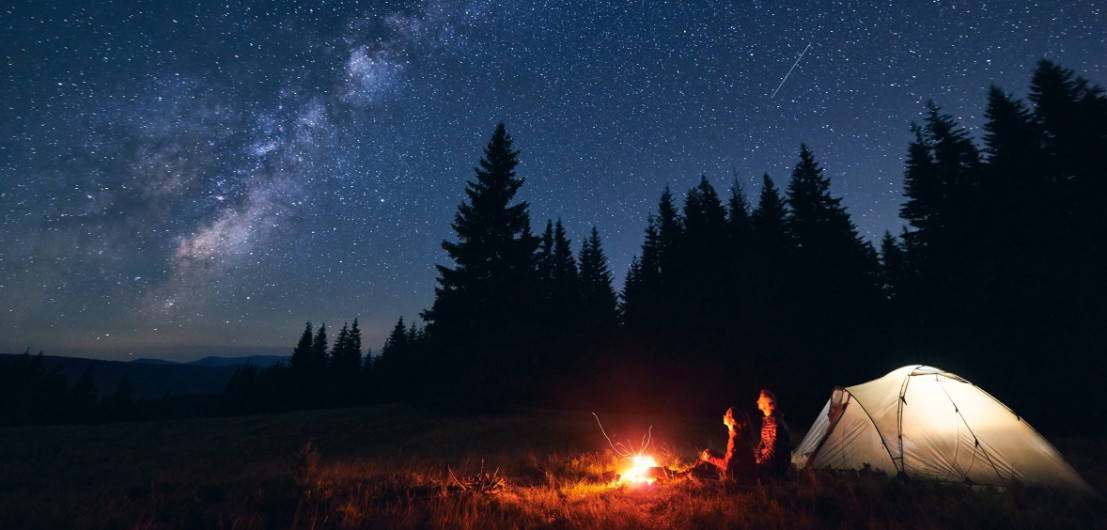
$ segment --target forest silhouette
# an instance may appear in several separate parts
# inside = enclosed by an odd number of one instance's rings
[[[988,92],[983,137],[978,142],[934,102],[928,104],[923,122],[912,124],[905,162],[901,234],[885,233],[876,246],[862,237],[810,147],[799,145],[798,161],[783,187],[765,173],[757,198],[748,197],[735,179],[722,197],[705,176],[680,198],[666,187],[648,218],[641,247],[617,293],[597,226],[575,251],[560,220],[545,220],[543,232],[533,233],[528,203],[515,199],[526,178],[515,173],[519,154],[503,123],[495,128],[454,217],[452,237],[441,243],[452,263],[438,264],[434,303],[420,315],[422,325],[399,318],[378,355],[363,353],[357,320],[343,325],[331,345],[324,325],[307,324],[289,362],[268,367],[244,366],[233,375],[213,413],[232,414],[432,399],[482,410],[515,405],[701,413],[752,400],[760,388],[773,388],[802,418],[823,402],[831,386],[861,383],[905,364],[928,363],[966,376],[1047,431],[1065,432],[1102,430],[1088,420],[1107,413],[1097,389],[1106,373],[1104,324],[1107,320],[1107,195],[1103,153],[1107,152],[1107,99],[1102,88],[1045,59],[1032,73],[1027,103],[994,86]],[[28,359],[0,365],[0,378],[22,369],[20,386],[0,385],[7,394],[43,392],[70,396],[90,411],[95,392],[59,380]],[[52,416],[10,406],[3,423],[27,423],[32,416],[70,422],[81,415],[54,399]],[[101,417],[119,419],[126,409],[124,388],[99,408]]]

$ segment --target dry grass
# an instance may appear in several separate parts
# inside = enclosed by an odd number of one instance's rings
[[[873,476],[802,475],[791,481],[748,487],[714,481],[680,481],[637,487],[613,484],[609,478],[623,466],[588,413],[525,410],[472,416],[428,407],[388,406],[361,409],[147,424],[0,429],[0,528],[337,528],[836,528],[1107,528],[1102,502],[1038,490],[982,491]],[[684,467],[704,448],[726,442],[717,422],[665,417],[646,418],[600,413],[611,438],[636,447],[652,424],[652,452],[665,467]],[[1087,447],[1090,466],[1105,439],[1068,439],[1068,447]],[[1067,454],[1081,470],[1079,455]]]

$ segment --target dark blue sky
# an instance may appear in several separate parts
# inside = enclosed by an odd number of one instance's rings
[[[1107,75],[1107,4],[1099,2],[786,2],[685,0],[670,2],[489,2],[485,1],[365,2],[47,2],[15,0],[0,11],[0,287],[0,350],[123,359],[142,356],[182,360],[255,348],[288,355],[308,320],[332,330],[358,317],[366,345],[377,351],[398,316],[411,323],[432,302],[436,263],[450,264],[440,247],[493,127],[502,120],[521,151],[519,174],[527,179],[519,198],[530,202],[533,228],[540,233],[547,219],[562,219],[576,249],[594,224],[619,282],[642,241],[646,220],[667,184],[680,199],[705,174],[725,198],[734,175],[752,201],[766,171],[783,190],[803,142],[811,148],[863,235],[876,242],[885,230],[899,233],[903,164],[910,128],[931,98],[979,137],[986,91],[991,83],[1024,98],[1037,60],[1047,58],[1102,86]]]

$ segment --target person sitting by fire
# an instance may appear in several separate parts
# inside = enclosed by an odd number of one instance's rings
[[[749,442],[747,431],[749,420],[743,413],[741,420],[735,418],[733,408],[728,408],[723,417],[723,423],[728,428],[729,436],[726,455],[706,448],[700,455],[700,462],[677,476],[690,476],[696,478],[710,478],[729,477],[744,482],[751,482],[756,479],[769,480],[786,476],[790,465],[790,432],[784,420],[776,413],[776,395],[768,390],[761,390],[756,406],[763,414],[759,444],[755,448]]]
[[[778,414],[776,408],[777,399],[774,393],[768,390],[761,390],[757,404],[759,410],[763,413],[760,442],[754,452],[757,476],[761,479],[772,479],[787,476],[791,461],[790,446],[790,432],[786,423]]]
[[[697,479],[719,478],[726,477],[742,480],[746,480],[754,475],[755,460],[752,446],[749,441],[748,429],[749,423],[748,417],[743,412],[737,419],[734,414],[733,408],[728,408],[723,417],[723,424],[727,427],[729,435],[727,446],[727,452],[723,454],[707,448],[701,453],[699,462],[691,468],[677,474],[677,477],[688,476]]]

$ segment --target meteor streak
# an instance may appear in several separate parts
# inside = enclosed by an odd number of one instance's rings
[[[807,47],[803,50],[787,73],[773,92],[770,98],[775,98],[775,96],[784,83],[798,64],[806,52],[811,47],[811,43],[808,43]]]

